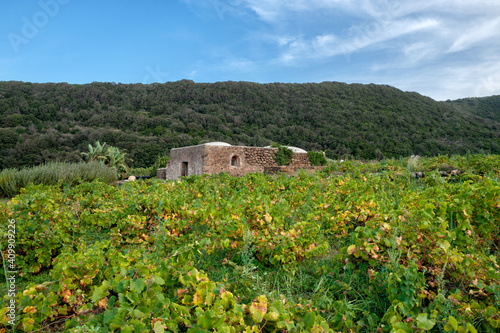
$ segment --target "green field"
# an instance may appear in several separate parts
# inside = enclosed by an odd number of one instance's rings
[[[459,156],[392,160],[370,163],[352,161],[332,162],[322,171],[312,175],[302,172],[294,176],[251,174],[237,179],[224,174],[213,176],[191,176],[175,183],[156,180],[131,182],[115,187],[97,181],[69,186],[29,185],[8,202],[0,202],[1,242],[5,270],[14,263],[17,311],[14,328],[18,331],[126,332],[497,332],[500,322],[499,248],[500,244],[500,155],[469,155]],[[10,330],[8,283],[7,271],[0,281],[4,304],[0,311],[0,329]],[[8,227],[15,223],[15,247],[10,248]],[[438,171],[461,171],[444,177]],[[425,172],[425,178],[416,179],[415,172]],[[8,260],[11,253],[15,253],[15,263]]]

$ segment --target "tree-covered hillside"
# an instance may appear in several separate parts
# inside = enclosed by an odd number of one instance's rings
[[[486,97],[480,98],[469,98],[461,99],[454,101],[448,101],[448,103],[462,109],[466,110],[483,117],[500,122],[500,94],[495,96]],[[498,127],[495,129],[500,130]]]
[[[438,102],[415,93],[408,93],[389,86],[352,84],[325,82],[318,84],[262,84],[242,82],[196,83],[184,80],[162,84],[131,84],[95,83],[83,85],[60,83],[35,84],[20,82],[0,82],[0,168],[34,165],[53,160],[80,161],[89,144],[98,140],[125,150],[133,161],[131,166],[142,167],[152,164],[157,154],[166,153],[171,148],[202,143],[215,140],[244,145],[263,146],[273,142],[301,147],[307,150],[324,150],[331,159],[349,155],[364,158],[408,156],[412,154],[429,155],[473,152],[500,153],[500,125],[498,103],[487,103],[483,112],[483,99],[476,99],[474,106],[464,102]]]

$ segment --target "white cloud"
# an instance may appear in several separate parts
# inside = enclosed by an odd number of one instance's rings
[[[275,21],[284,18],[291,12],[299,12],[305,15],[320,10],[324,10],[341,11],[357,17],[366,16],[376,17],[387,16],[395,18],[407,15],[433,12],[437,12],[445,14],[453,14],[484,15],[486,12],[493,16],[498,15],[500,8],[500,3],[496,0],[428,0],[412,1],[390,0],[381,1],[369,0],[268,0],[264,1],[260,0],[237,0],[237,2],[245,2],[247,6],[260,16],[263,20],[270,21]]]
[[[492,59],[487,59],[478,63],[467,63],[462,61],[455,63],[436,63],[424,67],[414,68],[389,68],[389,66],[377,72],[370,72],[363,76],[358,76],[352,79],[357,80],[364,83],[373,82],[385,83],[406,91],[416,91],[423,95],[428,96],[437,100],[456,99],[468,97],[479,97],[495,95],[500,95],[500,63]]]
[[[425,42],[419,41],[404,47],[403,51],[405,60],[404,62],[405,66],[414,66],[422,61],[427,60],[434,59],[439,53],[439,47],[432,42]]]
[[[323,8],[322,3],[327,1],[313,0],[309,1],[305,0],[272,0],[268,1],[254,0],[246,0],[248,7],[252,9],[263,21],[274,22],[285,16],[290,12],[306,12]],[[337,3],[341,1],[330,1],[333,3]]]
[[[355,1],[349,0],[269,0],[265,1],[257,0],[244,0],[249,8],[251,9],[264,20],[270,22],[275,22],[285,18],[292,12],[298,12],[304,15],[324,10],[330,11],[343,12],[358,17],[375,16],[398,10],[401,7],[400,0],[388,0],[384,2],[380,2],[369,0],[359,0]]]
[[[432,97],[439,100],[464,98],[465,97],[479,97],[500,94],[500,74],[500,64],[493,62],[486,62],[488,63],[473,64],[458,66],[453,66],[434,69],[432,72],[424,72],[419,76],[421,83],[419,91]],[[435,78],[432,81],[428,78]]]
[[[296,66],[289,75],[297,81],[314,81],[321,76],[321,80],[342,80],[347,82],[386,83],[404,90],[415,91],[439,100],[473,96],[500,94],[500,69],[500,62],[494,58],[500,51],[500,0],[423,0],[417,1],[383,0],[210,0],[207,3],[221,3],[253,12],[263,24],[253,32],[250,38],[254,45],[262,45],[263,54],[275,54],[265,60],[263,56],[241,55],[224,54],[218,56],[218,65],[213,69],[237,73],[253,73],[259,78],[264,67],[270,73]],[[311,71],[316,71],[318,76],[312,79]],[[300,72],[300,67],[307,69],[308,73]],[[266,49],[270,44],[274,48]],[[316,68],[321,63],[322,69]],[[338,56],[346,56],[344,60]]]
[[[369,47],[378,44],[410,34],[437,27],[440,23],[433,19],[425,19],[421,20],[403,20],[384,23],[378,22],[372,25],[368,25],[351,28],[350,37],[342,39],[333,34],[322,34],[308,40],[304,37],[300,36],[295,39],[287,39],[290,41],[286,45],[287,49],[283,53],[280,58],[285,64],[289,64],[294,60],[327,58],[337,55],[346,55]]]
[[[240,71],[248,71],[255,67],[254,63],[247,59],[242,59],[244,58],[240,59],[231,59],[227,60],[226,64],[228,68],[228,69],[232,69]]]
[[[459,52],[470,48],[476,44],[483,42],[489,43],[491,39],[499,39],[500,23],[500,18],[496,18],[496,19],[479,23],[478,26],[470,27],[462,34],[457,38],[451,46],[448,51],[451,52]]]

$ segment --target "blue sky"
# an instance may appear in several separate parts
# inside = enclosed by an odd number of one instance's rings
[[[239,81],[266,82],[315,82],[330,81],[387,84],[406,91],[415,91],[438,100],[500,94],[500,1],[496,0],[269,0],[100,0],[39,0],[0,0],[0,80],[8,81],[88,83],[93,81],[131,83],[150,83],[190,79],[196,82]]]

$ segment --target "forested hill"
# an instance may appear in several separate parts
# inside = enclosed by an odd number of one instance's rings
[[[499,98],[464,100],[449,102],[438,102],[415,93],[408,93],[389,86],[352,84],[329,82],[317,84],[262,84],[243,82],[196,83],[185,80],[161,84],[130,84],[96,83],[81,85],[58,83],[35,84],[20,82],[0,82],[0,168],[39,164],[51,160],[81,161],[80,152],[87,151],[88,144],[99,140],[126,150],[136,167],[151,165],[158,154],[166,153],[170,148],[197,144],[210,141],[225,141],[233,144],[264,146],[272,142],[297,146],[305,149],[326,151],[328,157],[337,158],[348,155],[369,159],[382,156],[393,157],[412,155],[461,154],[471,152],[500,153],[500,139]]]
[[[461,99],[454,101],[448,101],[449,104],[457,106],[459,109],[466,110],[479,116],[500,122],[500,95],[488,97],[478,98],[469,98]]]

